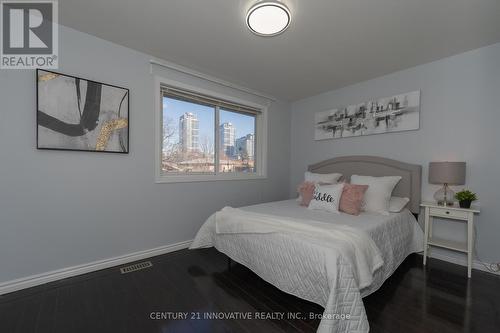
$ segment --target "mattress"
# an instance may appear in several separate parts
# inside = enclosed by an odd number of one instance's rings
[[[359,289],[349,262],[340,258],[335,258],[337,268],[334,273],[326,268],[325,262],[331,260],[324,250],[311,242],[292,233],[246,234],[216,234],[215,229],[215,215],[211,216],[200,229],[191,247],[198,248],[215,246],[219,251],[249,268],[262,278],[283,291],[323,306],[326,309],[317,332],[369,332],[369,325],[361,298],[376,291],[410,253],[423,251],[423,233],[414,216],[406,209],[399,213],[393,213],[386,215],[365,212],[357,216],[312,210],[299,206],[295,200],[287,200],[242,207],[245,211],[281,217],[316,221],[328,224],[346,225],[364,232],[370,236],[380,250],[384,263],[373,275],[373,282],[367,287]]]

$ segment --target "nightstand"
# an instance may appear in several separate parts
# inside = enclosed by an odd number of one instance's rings
[[[441,206],[436,203],[425,202],[420,205],[425,208],[424,252],[423,263],[426,266],[427,256],[429,246],[439,247],[466,253],[468,258],[468,277],[471,278],[472,261],[474,245],[474,214],[481,212],[474,207],[467,209],[456,206]],[[433,237],[433,219],[434,217],[450,219],[467,223],[467,242],[458,242],[435,237]]]

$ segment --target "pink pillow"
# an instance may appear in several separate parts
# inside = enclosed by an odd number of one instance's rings
[[[368,189],[368,185],[361,185],[347,184],[347,182],[344,186],[342,195],[340,199],[339,208],[340,211],[351,215],[359,215],[362,206],[364,195],[367,189]]]
[[[315,188],[315,183],[311,182],[305,181],[298,186],[297,191],[299,193],[301,198],[300,203],[301,206],[308,206],[312,199]]]

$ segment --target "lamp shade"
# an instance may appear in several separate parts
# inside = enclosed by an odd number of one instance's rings
[[[429,183],[434,184],[465,185],[465,176],[466,162],[429,162]]]

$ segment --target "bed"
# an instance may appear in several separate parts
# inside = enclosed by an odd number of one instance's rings
[[[422,251],[423,237],[422,231],[415,218],[419,211],[421,175],[421,166],[373,156],[347,156],[331,159],[309,166],[308,170],[317,173],[342,173],[346,181],[354,174],[376,176],[402,176],[401,180],[393,191],[393,195],[410,198],[407,207],[400,212],[387,215],[365,212],[357,216],[310,210],[299,205],[295,199],[248,206],[237,209],[226,208],[210,216],[200,229],[190,249],[204,248],[213,246],[233,260],[249,268],[262,278],[283,291],[323,306],[325,309],[317,332],[369,332],[369,326],[362,298],[376,291],[397,268],[409,254]]]

